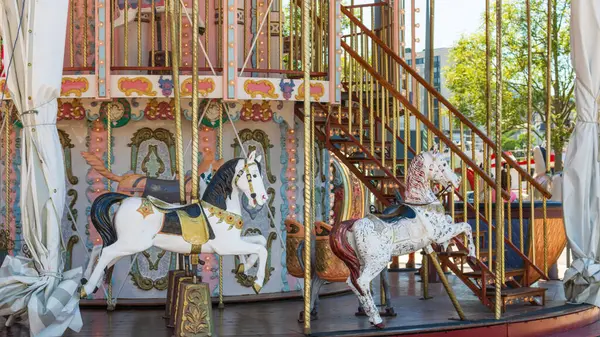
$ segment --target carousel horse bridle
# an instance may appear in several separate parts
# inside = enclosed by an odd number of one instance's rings
[[[247,179],[251,197],[254,202],[257,203],[256,196],[256,192],[255,194],[252,182],[252,175],[250,172],[249,167],[253,165],[257,165],[257,163],[255,162],[248,163],[245,159],[245,164],[243,168],[238,172],[234,180],[234,184],[237,185],[239,178],[245,173]]]

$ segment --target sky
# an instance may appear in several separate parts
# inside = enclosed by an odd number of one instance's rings
[[[435,11],[434,42],[436,48],[451,47],[463,34],[467,34],[475,32],[483,25],[482,16],[485,11],[485,0],[435,0]],[[417,3],[422,1],[425,8],[425,1],[421,0],[417,0]],[[424,23],[421,28],[424,37]],[[424,45],[417,49],[418,50],[422,49]]]
[[[435,48],[441,48],[452,47],[459,40],[462,35],[473,33],[477,31],[483,24],[483,14],[485,10],[485,0],[435,0],[435,15],[434,38]],[[420,9],[420,12],[416,14],[416,22],[421,24],[417,31],[417,36],[420,40],[415,50],[421,51],[425,48],[426,0],[415,0],[415,7]],[[411,0],[405,0],[407,8],[407,34],[411,33],[410,12]]]

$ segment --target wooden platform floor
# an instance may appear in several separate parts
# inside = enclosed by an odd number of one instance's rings
[[[272,302],[237,304],[230,304],[222,311],[215,308],[213,314],[216,336],[260,336],[269,337],[302,336],[303,326],[297,322],[298,313],[302,308],[302,302],[298,299]],[[434,298],[426,301],[421,300],[421,284],[414,272],[390,273],[390,279],[392,286],[392,302],[398,315],[393,318],[385,318],[388,329],[404,332],[423,327],[433,328],[451,324],[463,324],[454,320],[458,317],[441,284],[430,284],[430,291]],[[86,309],[82,311],[84,326],[80,333],[68,332],[65,336],[80,336],[145,337],[149,336],[168,337],[173,336],[173,331],[166,328],[162,316],[164,311],[156,308],[146,309],[138,308],[130,309],[122,308],[110,313],[100,309]],[[353,294],[344,294],[322,298],[319,313],[319,321],[313,321],[312,332],[316,335],[357,335],[359,330],[373,331],[366,317],[355,317],[354,313],[357,308],[357,300]],[[564,305],[564,293],[561,281],[541,282],[540,286],[548,287],[546,307],[518,304],[510,306],[503,318],[510,319],[519,319],[535,312],[542,314],[552,308]],[[470,323],[488,324],[493,318],[493,313],[482,305],[472,293],[456,277],[450,276],[450,280]],[[0,329],[0,337],[29,336],[27,329],[18,325],[8,329]]]

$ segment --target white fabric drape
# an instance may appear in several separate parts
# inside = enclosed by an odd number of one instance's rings
[[[578,120],[568,146],[564,172],[563,197],[564,222],[568,239],[575,260],[565,275],[564,282],[566,295],[569,302],[593,304],[600,307],[600,159],[598,113],[600,97],[600,32],[600,1],[572,0],[571,9],[571,54],[576,73],[576,85],[575,94]]]
[[[68,0],[0,0],[0,20],[5,48],[5,66],[13,56],[7,80],[8,88],[19,113],[23,125],[22,136],[21,199],[21,220],[24,240],[32,258],[8,256],[0,269],[0,315],[27,315],[32,336],[61,336],[68,327],[78,332],[82,325],[79,309],[78,283],[81,276],[81,269],[63,272],[60,228],[65,202],[65,177],[63,155],[56,127],[57,109],[57,98],[60,94],[68,9]]]

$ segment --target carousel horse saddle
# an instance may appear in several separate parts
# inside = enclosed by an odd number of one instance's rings
[[[151,196],[146,199],[157,209],[161,212],[165,214],[162,227],[159,233],[175,235],[181,235],[185,241],[193,245],[201,245],[216,237],[211,227],[207,217],[203,209],[199,203],[184,205],[177,205],[171,204]]]
[[[145,197],[152,196],[168,203],[177,203],[180,201],[179,186],[179,180],[167,180],[152,178],[144,178],[146,177],[140,179],[146,179],[146,182],[142,196]],[[134,186],[138,184],[137,180]]]
[[[397,205],[393,205],[388,207],[382,211],[384,212],[372,214],[381,220],[387,223],[393,223],[403,218],[414,219],[416,216],[416,214],[412,207],[408,206],[404,204]]]

